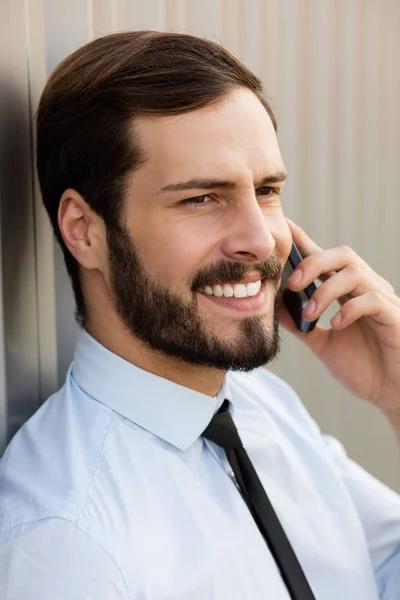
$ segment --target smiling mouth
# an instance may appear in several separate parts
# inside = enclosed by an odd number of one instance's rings
[[[239,298],[244,298],[256,296],[260,292],[262,284],[262,280],[261,279],[252,282],[231,284],[227,283],[222,285],[218,284],[211,286],[207,286],[199,289],[199,292],[209,296],[232,298],[232,297]]]

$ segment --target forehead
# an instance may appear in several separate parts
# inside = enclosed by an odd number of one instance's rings
[[[265,108],[259,100],[251,91],[244,89],[237,89],[217,104],[198,110],[176,116],[160,117],[141,117],[135,120],[134,128],[140,145],[146,156],[147,160],[134,176],[136,180],[143,177],[157,185],[164,185],[174,179],[216,176],[237,180],[250,178],[257,180],[284,168],[275,131],[271,120]]]

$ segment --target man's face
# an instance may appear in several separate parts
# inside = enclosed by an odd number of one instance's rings
[[[127,196],[123,230],[107,232],[110,261],[110,285],[116,309],[127,328],[152,348],[190,363],[224,369],[251,370],[266,363],[276,355],[279,347],[277,308],[282,267],[290,251],[291,235],[283,215],[280,198],[285,171],[272,123],[265,109],[253,93],[240,88],[216,105],[178,116],[138,118],[135,122],[135,132],[147,158],[145,164],[133,173]]]

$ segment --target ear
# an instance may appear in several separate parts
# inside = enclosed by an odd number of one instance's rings
[[[100,269],[104,262],[106,238],[105,227],[103,220],[89,206],[80,194],[76,190],[70,189],[66,189],[61,198],[58,213],[58,223],[64,242],[71,253],[82,267],[89,269]]]

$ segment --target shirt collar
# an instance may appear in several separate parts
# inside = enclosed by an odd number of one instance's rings
[[[108,350],[82,329],[75,350],[72,368],[72,375],[78,386],[91,396],[121,415],[181,450],[188,449],[202,433],[225,399],[232,401],[226,376],[217,396],[211,397],[153,374],[132,364]]]

